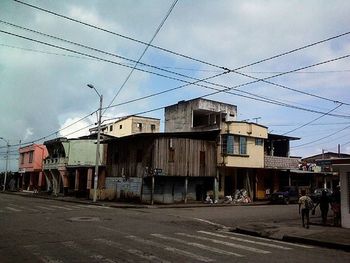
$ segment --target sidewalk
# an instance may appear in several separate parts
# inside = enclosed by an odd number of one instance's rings
[[[309,229],[303,228],[300,220],[292,220],[276,223],[253,223],[239,226],[232,230],[232,231],[251,235],[286,241],[289,242],[306,244],[323,247],[350,251],[350,229],[330,226],[332,225],[322,226],[320,217],[311,217],[310,220],[312,222]],[[329,223],[333,220],[329,217]]]

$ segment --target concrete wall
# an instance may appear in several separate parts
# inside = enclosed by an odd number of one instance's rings
[[[169,106],[165,108],[165,132],[185,132],[203,130],[207,130],[211,127],[199,127],[195,129],[193,127],[193,112],[196,111],[200,112],[201,111],[205,114],[215,113],[219,114],[223,113],[227,113],[231,116],[232,120],[236,120],[237,111],[237,107],[234,105],[203,99],[194,99],[196,100],[184,101],[180,102],[177,104]]]
[[[96,147],[95,140],[70,140],[69,143],[69,147],[68,152],[65,153],[69,156],[68,160],[68,166],[91,166],[95,165],[96,159]],[[105,164],[105,153],[104,149],[107,145],[100,144],[100,161],[99,165],[104,164]]]
[[[48,155],[47,149],[46,149],[45,145],[34,144],[29,146],[23,147],[19,149],[20,156],[19,161],[19,170],[22,171],[41,171],[43,166],[43,161]],[[32,152],[32,156],[33,156],[31,164],[29,161],[30,152]]]
[[[340,174],[340,178],[341,204],[341,223],[342,227],[346,228],[350,228],[350,164],[345,164],[343,165],[333,165],[339,170]]]
[[[247,154],[245,155],[234,154],[226,156],[222,154],[222,142],[218,147],[218,154],[217,158],[218,164],[223,165],[229,167],[254,168],[264,168],[264,145],[256,145],[255,141],[256,138],[263,139],[267,139],[267,128],[263,126],[252,123],[240,122],[233,122],[222,125],[222,134],[232,134],[235,136],[243,136],[247,138]]]
[[[148,133],[159,132],[160,130],[160,121],[159,119],[137,116],[130,116],[130,117],[123,119],[120,120],[112,124],[106,125],[106,130],[102,133],[109,135],[117,137],[121,137],[126,136],[133,134],[140,133]],[[152,125],[154,125],[154,129],[151,128]],[[111,132],[111,128],[112,126],[112,130]]]

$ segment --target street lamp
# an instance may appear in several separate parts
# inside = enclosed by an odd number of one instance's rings
[[[3,191],[5,191],[6,186],[6,182],[8,170],[8,166],[9,152],[9,141],[5,139],[2,137],[0,137],[0,139],[6,142],[7,147],[6,158],[6,162],[5,175],[4,180]]]
[[[101,121],[101,113],[102,109],[103,95],[100,94],[95,88],[92,84],[87,84],[88,87],[95,90],[100,99],[99,113],[98,118],[98,128],[97,137],[96,156],[95,168],[94,185],[94,189],[93,202],[96,202],[97,198],[97,189],[98,179],[99,161],[100,139]]]

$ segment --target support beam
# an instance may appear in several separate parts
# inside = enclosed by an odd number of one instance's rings
[[[155,204],[154,203],[154,194],[155,182],[155,178],[153,175],[151,178],[151,205]]]
[[[188,178],[186,175],[185,179],[184,190],[185,190],[184,197],[184,202],[186,205],[187,201],[188,189]]]

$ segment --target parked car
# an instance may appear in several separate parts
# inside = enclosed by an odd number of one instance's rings
[[[331,189],[325,188],[317,188],[317,190],[316,188],[312,194],[310,194],[310,197],[314,203],[318,203],[322,194],[323,191],[326,191],[327,197],[330,198],[331,198],[332,194],[333,193]]]
[[[284,187],[280,190],[271,194],[270,198],[270,202],[273,203],[281,203],[288,204],[292,202],[297,202],[299,198],[299,195],[298,188],[293,186],[287,186],[285,187]]]

